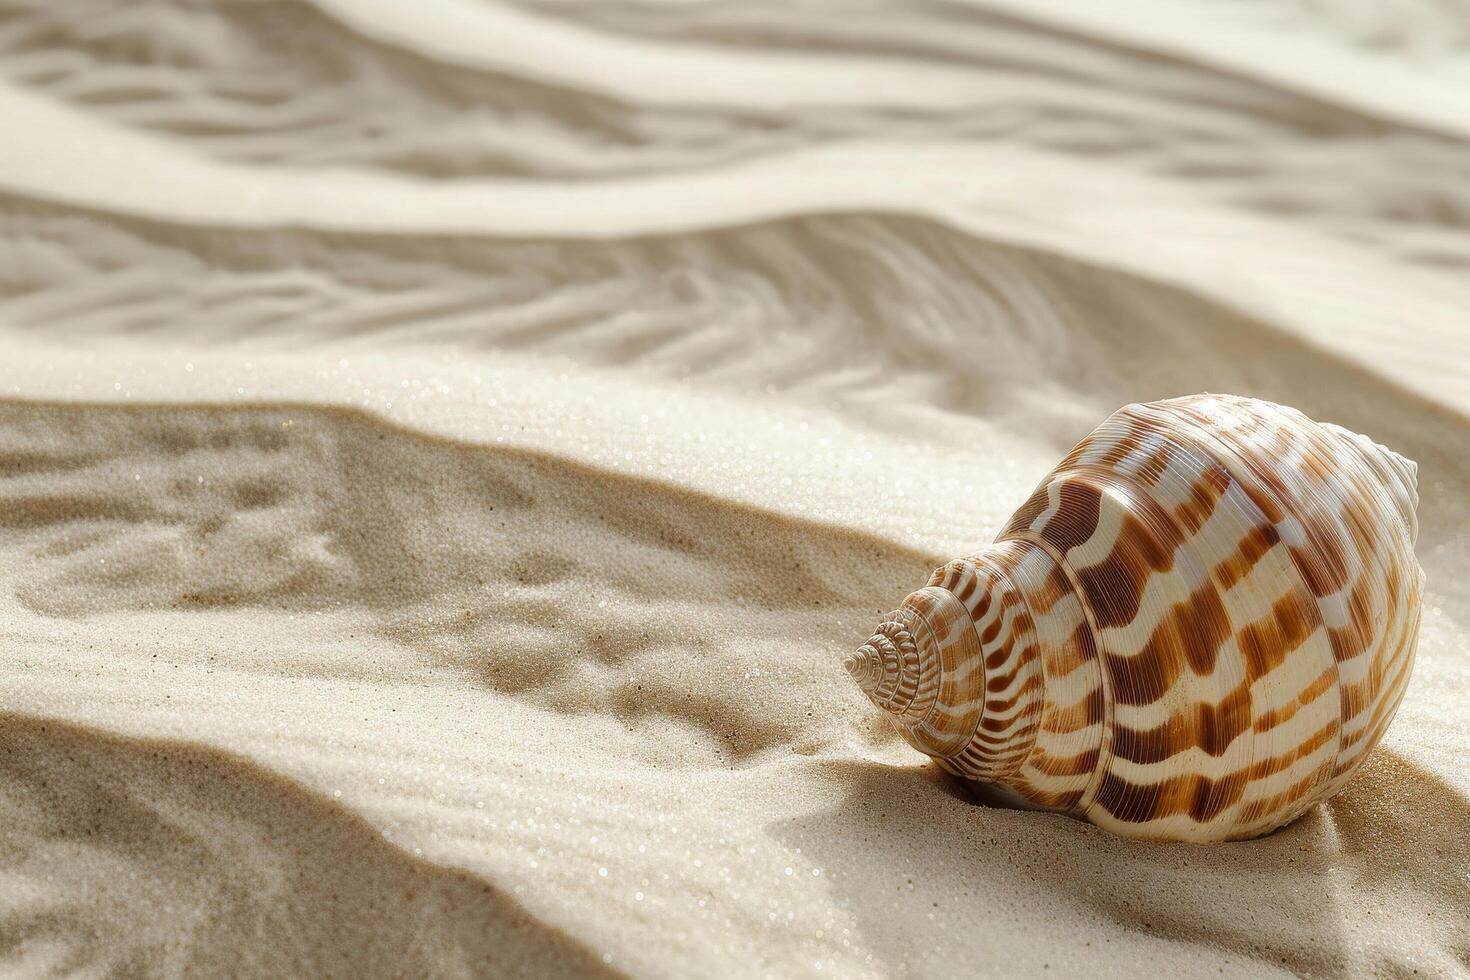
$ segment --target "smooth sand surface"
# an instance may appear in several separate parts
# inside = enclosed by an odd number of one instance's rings
[[[0,972],[8,976],[980,976],[1465,975],[1470,964],[1470,14],[1425,3],[825,2],[306,0],[219,3],[11,0],[0,6]],[[1261,395],[1366,433],[1419,462],[1426,605],[1415,678],[1387,739],[1341,795],[1266,840],[1207,848],[1130,843],[1063,817],[980,806],[900,742],[847,679],[840,660],[937,563],[983,546],[1065,450],[1119,404],[1203,390]]]

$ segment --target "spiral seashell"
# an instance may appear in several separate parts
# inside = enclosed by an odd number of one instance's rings
[[[1412,551],[1417,534],[1416,465],[1366,438],[1276,404],[1233,396],[1199,395],[1121,408],[1072,450],[1044,480],[985,552],[947,563],[898,607],[845,663],[850,675],[910,744],[956,776],[1000,786],[1004,795],[1032,806],[1073,814],[1123,836],[1205,842],[1256,837],[1287,823],[1341,787],[1384,733],[1409,681],[1419,623],[1423,574]]]

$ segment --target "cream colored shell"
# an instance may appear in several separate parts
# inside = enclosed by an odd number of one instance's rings
[[[1049,474],[986,551],[942,566],[926,586],[908,597],[845,666],[910,743],[956,775],[997,785],[1021,802],[1078,815],[1118,834],[1146,838],[1209,841],[1255,837],[1286,823],[1340,788],[1387,728],[1410,676],[1419,620],[1423,574],[1412,551],[1417,533],[1415,464],[1363,437],[1272,403],[1230,396],[1201,395],[1122,408],[1089,435]]]

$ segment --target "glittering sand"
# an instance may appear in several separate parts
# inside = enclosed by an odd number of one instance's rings
[[[0,972],[24,976],[812,975],[1241,974],[1450,975],[1470,968],[1470,498],[1470,22],[1431,5],[940,3],[725,4],[347,0],[218,3],[0,2],[0,907]],[[1367,433],[1419,461],[1427,604],[1416,677],[1387,740],[1344,794],[1266,840],[1208,849],[1127,843],[1062,817],[977,806],[879,723],[841,667],[874,620],[942,560],[982,546],[1065,449],[1120,403],[1200,390],[1259,394]]]

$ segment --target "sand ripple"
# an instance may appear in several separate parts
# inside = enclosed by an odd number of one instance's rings
[[[28,975],[760,975],[1135,974],[1141,961],[1178,975],[1449,975],[1470,965],[1470,887],[1464,869],[1470,568],[1470,277],[1470,25],[1448,5],[1103,2],[707,3],[282,0],[218,3],[13,0],[0,9],[0,714],[0,923],[0,972]],[[1131,845],[1062,818],[979,808],[922,766],[849,688],[839,656],[938,560],[982,546],[1055,457],[1118,403],[1199,390],[1261,394],[1368,433],[1419,460],[1428,598],[1417,676],[1386,746],[1342,796],[1263,842],[1208,850]]]

